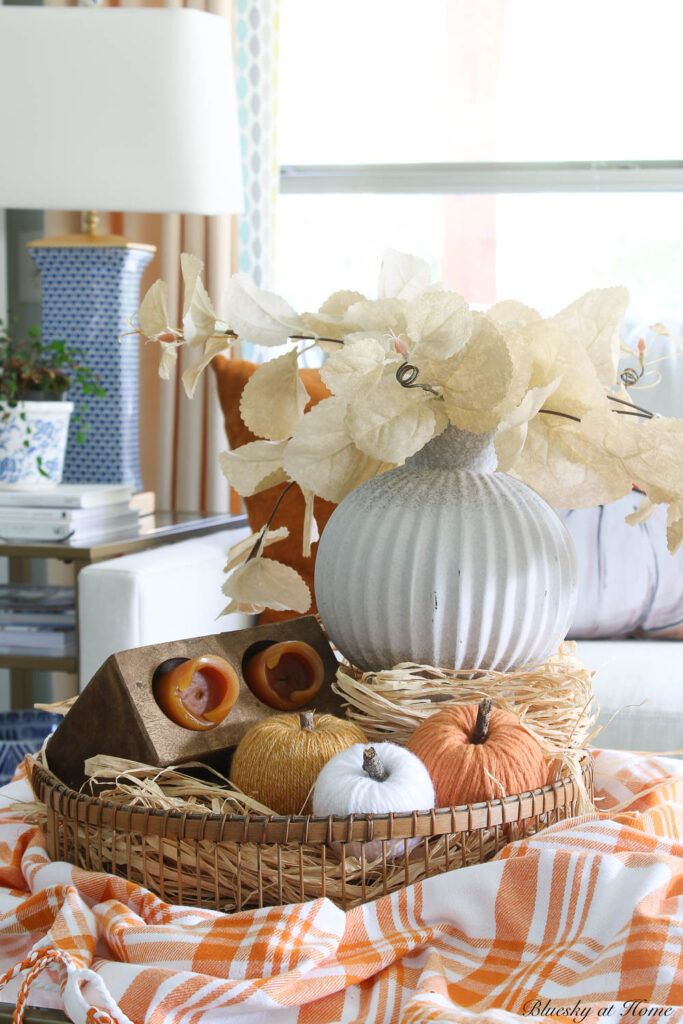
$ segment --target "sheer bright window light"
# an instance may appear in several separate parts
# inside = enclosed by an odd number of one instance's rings
[[[242,178],[229,20],[192,9],[0,7],[0,136],[6,156],[0,163],[0,207],[45,209],[218,215],[242,210]],[[118,341],[138,305],[140,278],[155,249],[115,236],[87,235],[42,240],[28,247],[42,275],[42,331],[44,338],[60,338],[85,351],[107,392],[106,398],[87,399],[75,385],[70,395],[86,414],[90,429],[85,447],[69,442],[64,478],[67,482],[123,483],[140,490],[138,426],[138,341]]]

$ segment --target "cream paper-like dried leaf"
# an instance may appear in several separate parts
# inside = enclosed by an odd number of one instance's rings
[[[315,495],[313,491],[308,489],[302,489],[302,493],[304,500],[304,514],[302,534],[303,538],[302,543],[302,553],[304,557],[311,557],[312,544],[317,542],[320,536],[316,520],[314,514],[314,503]]]
[[[575,459],[588,463],[593,470],[607,477],[621,473],[624,478],[644,491],[652,502],[659,504],[678,500],[683,479],[683,419],[656,418],[640,422],[629,415],[621,415],[620,408],[605,399],[603,407],[591,410],[582,421],[582,430],[566,436],[565,447]]]
[[[358,302],[366,301],[366,297],[361,293],[350,290],[339,290],[330,295],[320,307],[318,312],[323,315],[338,316],[344,315],[351,306]]]
[[[455,355],[464,348],[470,338],[473,327],[473,318],[465,299],[453,292],[428,291],[422,294],[411,304],[406,314],[406,331],[410,342],[409,347],[410,357],[424,355],[437,360],[446,360]]]
[[[621,459],[628,471],[633,483],[645,492],[652,502],[659,503],[674,501],[683,481],[683,420],[658,418],[639,423],[629,416],[623,416],[612,410],[611,415],[614,425],[604,440],[608,453]]]
[[[177,352],[180,342],[176,341],[166,342],[160,341],[161,354],[158,371],[159,377],[163,380],[170,380],[171,372],[177,363]]]
[[[361,381],[349,401],[345,422],[350,437],[361,451],[381,462],[397,464],[419,451],[425,444],[444,430],[449,422],[442,399],[420,389],[402,387],[395,378],[396,368],[401,364],[397,362],[386,368],[381,381]]]
[[[251,496],[270,487],[288,481],[282,466],[284,454],[288,441],[284,440],[279,441],[255,440],[230,451],[219,452],[219,463],[223,473],[232,487],[243,497]]]
[[[530,322],[515,333],[520,345],[524,345],[531,362],[531,371],[529,381],[530,387],[544,387],[557,378],[562,378],[553,395],[552,407],[557,411],[580,417],[591,408],[600,407],[604,404],[604,389],[598,379],[595,367],[584,347],[574,339],[566,335],[557,324],[548,321]]]
[[[258,288],[246,274],[236,274],[229,280],[225,293],[226,319],[232,329],[246,341],[265,346],[283,345],[292,334],[301,333],[303,324],[300,317],[286,301],[273,293]]]
[[[667,516],[667,543],[668,549],[671,554],[675,554],[679,549],[683,541],[683,500],[677,499],[669,504]]]
[[[209,339],[206,343],[201,357],[184,372],[182,378],[185,391],[189,398],[193,397],[200,376],[216,355],[223,354],[230,350],[234,339],[223,336],[218,336]]]
[[[644,494],[636,510],[625,517],[625,521],[630,525],[637,525],[648,520],[656,509],[656,505]]]
[[[332,353],[320,369],[320,376],[327,388],[336,396],[352,395],[361,380],[379,381],[384,366],[385,350],[380,342],[370,337],[362,337],[343,346],[336,352]]]
[[[605,397],[602,405],[587,412],[579,423],[540,415],[530,424],[527,443],[513,471],[558,508],[585,508],[607,503],[630,493],[633,483],[645,492],[652,503],[668,503],[678,500],[683,474],[683,420],[655,419],[643,422],[619,414]]]
[[[527,435],[529,421],[533,419],[560,384],[562,378],[558,377],[545,386],[531,388],[526,394],[519,405],[513,410],[499,426],[495,438],[495,448],[498,461],[498,470],[504,472],[510,470],[518,458],[524,446]]]
[[[354,304],[347,311],[345,318],[348,333],[355,332],[377,332],[383,335],[406,335],[406,315],[409,309],[409,305],[406,301],[399,299],[382,299],[373,301],[368,300]]]
[[[255,557],[260,556],[265,548],[289,537],[289,530],[285,525],[275,529],[253,534],[234,545],[228,550],[228,561],[223,570],[226,574],[245,561],[260,538],[260,542]]]
[[[192,253],[180,253],[180,272],[182,275],[182,282],[184,290],[182,298],[182,314],[183,317],[193,302],[196,286],[204,271],[204,264],[200,258]]]
[[[577,422],[558,417],[545,415],[541,413],[530,422],[524,448],[510,472],[528,484],[556,508],[583,508],[611,502],[631,492],[632,481],[624,466],[617,460],[611,460],[604,451],[599,462],[584,462],[585,453],[597,447],[595,437],[595,423]]]
[[[387,299],[396,298],[412,301],[429,285],[431,276],[429,264],[418,257],[388,249],[384,252],[378,283],[378,299]]]
[[[185,339],[189,345],[196,347],[206,342],[214,333],[216,329],[216,315],[210,299],[202,282],[197,279],[191,303],[183,318],[183,331]]]
[[[232,599],[227,606],[219,613],[219,617],[234,614],[258,615],[265,609],[265,605],[257,606],[250,603],[242,603]]]
[[[184,286],[183,309],[183,331],[185,339],[191,346],[198,346],[205,343],[214,332],[216,323],[216,315],[207,292],[201,280],[204,264],[200,259],[191,254],[183,253],[180,258]]]
[[[298,374],[298,358],[295,350],[260,365],[249,379],[243,390],[240,402],[240,413],[246,426],[259,437],[274,441],[291,438],[310,398]]]
[[[536,322],[542,319],[540,314],[534,309],[516,300],[502,300],[489,308],[486,315],[497,322],[504,323],[513,323],[524,324]]]
[[[495,429],[509,411],[506,407],[514,374],[513,359],[504,336],[497,324],[485,317],[480,315],[475,317],[473,337],[464,350],[454,359],[450,361],[454,366],[443,386],[443,395],[447,414],[451,423],[460,428],[480,433]]]
[[[587,352],[596,370],[599,381],[604,387],[611,387],[616,383],[620,345],[619,327],[628,305],[629,293],[625,287],[613,287],[592,290],[566,307],[549,321],[558,326],[571,339],[579,343]]]
[[[315,340],[321,349],[326,352],[333,352],[340,348],[340,343],[346,331],[342,316],[332,316],[326,317],[313,313],[304,313],[301,317],[303,333],[311,336],[312,340]],[[331,341],[323,339],[337,339]]]
[[[192,303],[196,284],[200,280],[204,267],[203,261],[191,253],[181,253],[180,258],[181,273],[184,285],[183,308],[183,317],[188,313]]]
[[[364,342],[369,339],[375,341],[382,349],[385,354],[393,358],[397,353],[395,336],[385,331],[359,331],[346,334],[344,338],[344,345],[349,346],[358,342]]]
[[[169,325],[167,302],[167,295],[168,291],[166,282],[158,279],[150,288],[145,295],[138,310],[138,321],[141,333],[150,340],[154,340],[161,334],[174,333]]]
[[[290,478],[296,481],[302,489],[312,490],[316,495],[326,500],[338,503],[356,487],[379,473],[384,467],[380,461],[370,457],[359,449],[349,436],[345,423],[346,403],[344,399],[333,397],[322,401],[309,411],[299,425],[285,452],[284,467]]]
[[[317,313],[302,313],[302,322],[306,330],[319,337],[318,345],[324,352],[333,353],[341,346],[325,339],[335,339],[340,342],[351,329],[355,329],[354,325],[347,323],[345,316],[350,306],[358,302],[363,302],[367,301],[365,296],[358,292],[350,291],[339,291],[332,294],[322,305]]]
[[[222,591],[232,601],[220,614],[226,614],[238,610],[257,613],[267,607],[278,611],[291,610],[303,614],[309,609],[311,602],[311,594],[308,586],[300,575],[292,568],[269,558],[259,557],[252,559],[233,571],[223,584]]]

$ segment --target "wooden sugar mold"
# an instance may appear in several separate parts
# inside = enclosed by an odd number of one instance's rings
[[[71,789],[78,789],[85,780],[85,760],[98,754],[116,756],[160,767],[199,760],[227,773],[231,751],[250,727],[259,719],[282,712],[267,706],[254,695],[244,679],[243,666],[248,657],[265,646],[288,640],[303,641],[315,649],[323,660],[325,672],[323,684],[315,697],[301,708],[344,716],[341,699],[330,689],[337,672],[338,663],[315,616],[307,617],[236,631],[148,646],[111,655],[91,679],[48,742],[47,749],[48,764],[57,777]],[[228,661],[237,672],[240,688],[238,699],[224,721],[207,731],[191,731],[171,721],[156,702],[152,688],[152,678],[158,666],[169,659],[196,658],[206,654],[220,656]]]

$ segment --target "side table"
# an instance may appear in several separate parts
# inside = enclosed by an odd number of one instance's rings
[[[30,559],[55,559],[74,566],[76,595],[76,611],[78,616],[78,574],[85,565],[165,544],[227,529],[237,529],[247,524],[246,516],[223,513],[210,513],[167,511],[158,511],[141,517],[136,528],[118,533],[114,536],[89,542],[16,542],[0,541],[0,555],[9,559],[9,580],[13,583],[30,583]],[[61,671],[71,673],[78,673],[78,617],[76,621],[76,654],[71,657],[56,657],[42,656],[27,649],[26,652],[0,653],[0,668],[10,669],[11,708],[31,707],[32,671]]]

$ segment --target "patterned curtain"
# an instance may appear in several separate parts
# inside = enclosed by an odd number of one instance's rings
[[[275,205],[278,187],[278,171],[276,153],[277,74],[279,20],[279,0],[234,0],[234,22],[236,77],[245,202],[244,214],[239,218],[239,270],[250,275],[258,286],[268,288],[272,283]]]

